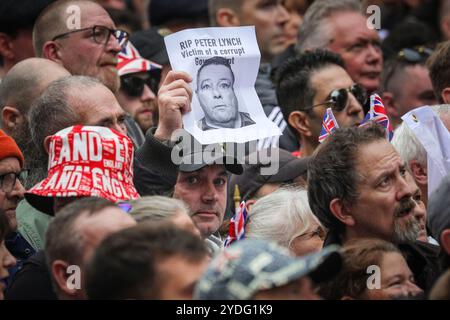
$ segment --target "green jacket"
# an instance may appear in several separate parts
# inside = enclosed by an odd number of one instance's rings
[[[52,217],[48,215],[37,210],[33,207],[24,199],[19,204],[16,210],[16,214],[18,225],[18,230],[21,234],[36,251],[44,249],[45,243],[45,234]]]

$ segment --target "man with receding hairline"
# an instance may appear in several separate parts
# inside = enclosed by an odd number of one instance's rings
[[[117,62],[116,56],[127,42],[128,36],[126,32],[117,30],[114,23],[107,12],[97,3],[85,0],[61,0],[49,5],[38,18],[33,29],[33,44],[37,56],[52,60],[63,66],[73,75],[82,75],[94,77],[98,79],[113,92],[118,92],[120,81],[116,68]]]

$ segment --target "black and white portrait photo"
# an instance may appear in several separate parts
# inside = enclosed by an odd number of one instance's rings
[[[204,113],[204,117],[197,122],[198,127],[203,131],[221,128],[240,128],[255,124],[248,113],[239,111],[238,101],[234,89],[235,78],[228,59],[216,56],[206,60],[198,70],[196,92],[201,107]]]

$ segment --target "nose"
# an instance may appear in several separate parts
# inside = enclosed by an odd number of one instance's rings
[[[17,178],[14,186],[12,190],[9,194],[8,197],[15,197],[19,199],[23,199],[24,197],[25,190],[23,186],[19,180]]]
[[[400,175],[398,189],[396,195],[396,200],[399,201],[400,201],[405,198],[412,198],[412,196],[415,190],[414,186],[413,186],[407,182],[406,177]]]
[[[216,87],[214,88],[213,89],[213,97],[216,98],[221,98],[222,96],[220,90]]]
[[[156,97],[155,93],[151,90],[149,86],[145,84],[143,92],[141,96],[141,100],[142,102],[155,100],[156,98]]]
[[[376,64],[381,62],[382,60],[382,54],[381,49],[377,46],[373,44],[369,44],[368,46],[367,63],[372,64]]]
[[[111,34],[105,47],[106,51],[111,52],[115,55],[116,55],[120,52],[122,48],[119,43],[118,39],[112,34]]]
[[[278,5],[278,12],[276,20],[278,24],[286,24],[289,19],[290,15],[286,8],[281,3],[279,4]]]
[[[1,245],[2,247],[0,250],[4,251],[4,253],[3,260],[1,261],[3,268],[9,269],[10,268],[16,265],[16,260],[15,258],[9,251],[5,246],[3,242]],[[1,275],[2,278],[4,278],[8,276],[9,275]]]
[[[420,206],[414,199],[415,204],[414,211],[414,215],[418,221],[422,221],[425,220],[426,212],[426,211],[425,207]]]
[[[423,291],[417,285],[410,281],[408,281],[406,291],[407,289],[407,295],[410,296],[415,296],[421,294]]]
[[[354,117],[357,116],[361,121],[364,117],[364,111],[363,107],[360,103],[351,92],[349,95],[349,100],[348,105],[346,109],[347,110],[347,114]]]
[[[218,201],[218,193],[216,189],[216,187],[212,181],[208,181],[208,183],[205,183],[205,186],[203,192],[202,199],[204,203],[214,203]]]

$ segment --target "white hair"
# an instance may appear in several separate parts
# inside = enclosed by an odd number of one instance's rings
[[[274,192],[260,199],[252,206],[246,228],[246,238],[253,239],[262,239],[275,241],[280,245],[289,248],[292,241],[300,235],[305,233],[310,227],[312,221],[319,222],[312,212],[309,206],[306,190],[298,187],[291,187],[287,188],[281,188]]]
[[[403,121],[398,128],[394,131],[394,135],[391,143],[399,153],[403,161],[405,161],[409,170],[410,168],[409,161],[416,160],[421,166],[426,167],[427,165],[427,153],[424,147],[411,130]],[[446,104],[436,105],[430,107],[438,116],[442,118],[442,115],[449,113],[450,109],[450,105]]]
[[[163,220],[170,219],[176,215],[181,213],[185,213],[189,215],[189,210],[186,204],[182,201],[177,199],[160,196],[145,196],[131,202],[132,208],[130,212],[131,216],[138,222],[147,221],[158,221]]]

